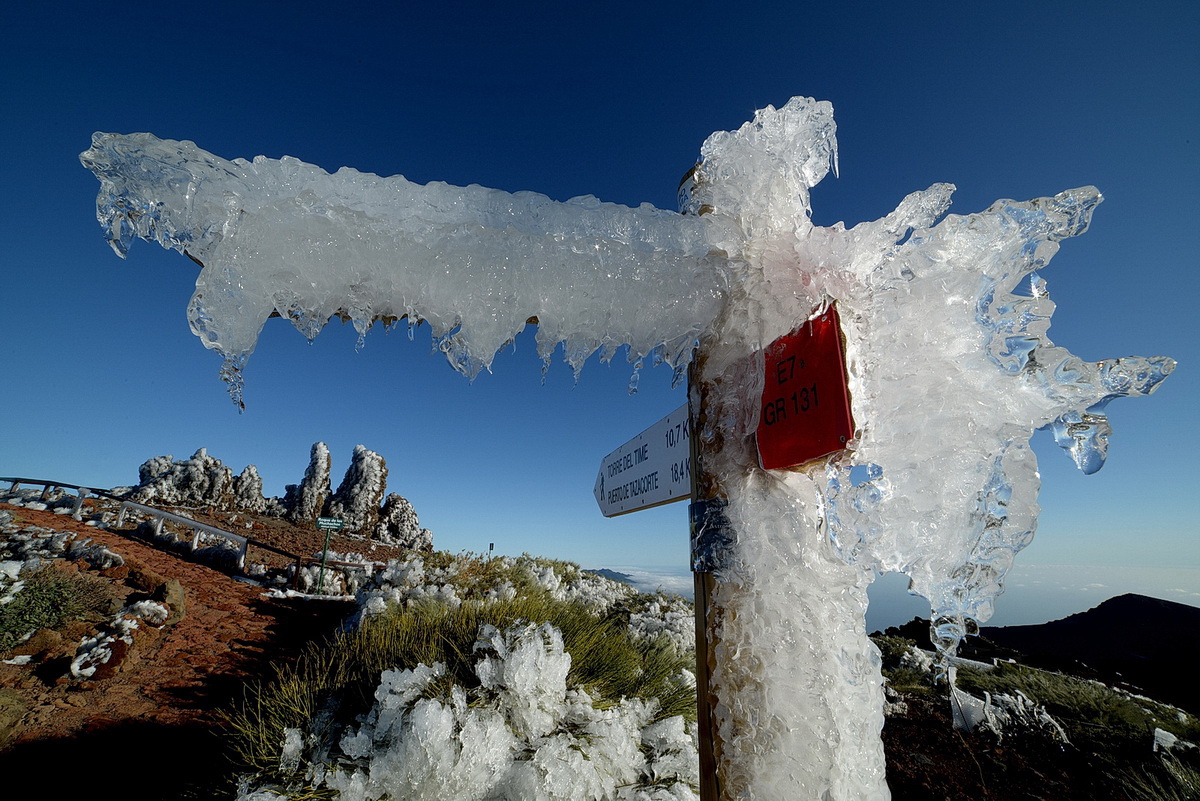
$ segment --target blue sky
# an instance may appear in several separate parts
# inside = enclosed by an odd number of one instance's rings
[[[1044,484],[1039,536],[1017,563],[1100,589],[1078,590],[1079,610],[1120,591],[1140,591],[1194,604],[1200,601],[1200,525],[1196,523],[1197,257],[1194,245],[1200,180],[1200,6],[1188,3],[1015,3],[971,9],[960,3],[691,3],[324,4],[299,2],[107,7],[73,3],[0,9],[0,230],[0,475],[19,474],[107,486],[135,482],[139,463],[157,454],[185,457],[202,446],[236,470],[254,462],[272,494],[300,479],[313,441],[328,442],[339,475],[359,442],[388,459],[391,489],[409,497],[441,548],[543,553],[594,565],[686,565],[685,509],[682,503],[606,521],[597,510],[591,489],[601,457],[685,401],[666,368],[644,371],[638,395],[628,395],[629,365],[589,363],[578,383],[560,361],[543,377],[529,333],[471,385],[429,352],[428,332],[374,331],[356,354],[353,330],[334,324],[311,345],[283,321],[269,323],[247,370],[246,412],[239,415],[216,377],[219,359],[190,335],[184,315],[197,270],[181,255],[139,242],[123,262],[104,244],[93,213],[97,181],[77,162],[93,131],[142,132],[189,140],[224,157],[289,154],[331,170],[346,165],[385,175],[542,192],[560,200],[588,192],[608,201],[674,208],[676,187],[709,132],[737,127],[760,107],[803,94],[832,101],[838,122],[841,172],[814,191],[814,219],[823,224],[879,218],[909,192],[942,180],[958,184],[954,212],[978,211],[1000,197],[1027,199],[1093,183],[1106,195],[1088,234],[1067,242],[1044,275],[1058,307],[1050,336],[1086,359],[1165,353],[1181,365],[1153,398],[1113,403],[1110,461],[1096,476],[1081,476],[1045,435],[1037,438]],[[1038,617],[1053,605],[1014,582],[997,613]]]

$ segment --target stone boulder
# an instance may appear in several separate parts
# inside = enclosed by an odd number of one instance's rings
[[[190,459],[175,461],[168,455],[151,458],[139,467],[139,485],[133,491],[131,499],[137,502],[162,506],[180,506],[189,507],[210,506],[222,509],[232,508],[234,481],[232,471],[219,460],[209,456],[205,448],[199,448]]]
[[[383,502],[388,472],[385,461],[382,456],[360,444],[355,447],[351,463],[337,492],[331,499],[328,509],[328,515],[343,519],[345,530],[370,537],[375,531],[380,522],[380,509]]]
[[[310,462],[303,479],[299,485],[286,485],[284,504],[288,510],[288,518],[298,524],[315,524],[317,518],[321,516],[331,492],[330,476],[331,466],[331,457],[327,446],[322,442],[316,442],[312,447],[310,454]]]
[[[262,513],[268,505],[263,494],[263,481],[254,464],[246,466],[242,472],[234,481],[233,490],[235,508],[254,513]]]

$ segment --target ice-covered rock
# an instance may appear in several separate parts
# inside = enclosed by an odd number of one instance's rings
[[[76,538],[71,544],[67,551],[66,557],[71,560],[83,560],[94,569],[101,570],[124,565],[124,557],[99,543],[92,543],[90,538],[80,539]]]
[[[396,493],[389,493],[385,499],[379,515],[379,520],[375,532],[375,538],[386,543],[423,551],[431,550],[433,546],[433,533],[420,527],[417,514],[413,506],[407,499]]]
[[[992,694],[984,691],[984,699],[979,699],[955,687],[951,689],[955,724],[959,728],[970,731],[977,728],[990,731],[998,740],[1015,730],[1039,731],[1062,744],[1070,744],[1064,728],[1045,709],[1017,689],[1011,694],[1004,693]]]
[[[286,485],[284,503],[289,511],[288,515],[294,522],[302,524],[310,523],[314,524],[322,514],[331,491],[330,474],[332,462],[330,452],[324,442],[313,443],[310,453],[310,461],[300,485]]]
[[[251,464],[246,466],[234,481],[233,493],[236,508],[255,513],[263,513],[268,503],[263,495],[263,482],[255,465]]]
[[[224,465],[219,459],[209,456],[205,448],[200,448],[189,459],[176,461],[169,455],[150,458],[139,467],[140,482],[132,494],[131,499],[140,503],[174,506],[211,506],[222,509],[232,508],[234,481],[232,470]]]
[[[342,519],[346,530],[369,536],[376,531],[380,521],[380,510],[384,500],[388,472],[385,461],[382,456],[360,444],[355,447],[350,465],[337,491],[331,498],[328,505],[328,515]]]
[[[134,489],[149,485],[162,476],[169,474],[172,470],[175,463],[172,455],[165,455],[152,457],[144,462],[139,468],[139,487]]]

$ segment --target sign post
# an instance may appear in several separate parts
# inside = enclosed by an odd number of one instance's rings
[[[902,567],[942,619],[935,640],[945,659],[997,592],[1012,555],[1027,544],[1036,518],[1037,469],[1022,435],[1049,426],[1085,473],[1104,463],[1107,423],[1099,408],[1115,397],[1149,395],[1176,364],[1163,356],[1085,363],[1044,336],[1053,307],[1040,288],[1028,299],[1021,283],[1033,280],[1061,240],[1084,232],[1101,195],[1089,186],[1026,202],[1003,201],[978,214],[945,216],[954,187],[942,183],[909,195],[887,216],[849,228],[813,224],[810,191],[836,164],[836,132],[830,103],[795,97],[779,109],[767,107],[739,129],[709,136],[699,164],[681,188],[681,216],[578,199],[559,204],[541,195],[368,177],[349,169],[333,175],[290,160],[231,161],[146,134],[96,134],[82,162],[102,180],[97,210],[113,247],[124,256],[134,235],[182,250],[202,267],[189,315],[198,336],[225,358],[222,374],[240,405],[242,368],[266,319],[299,311],[310,324],[329,314],[353,320],[359,331],[400,314],[432,322],[439,347],[458,371],[472,377],[529,324],[539,324],[539,349],[565,344],[575,369],[596,349],[607,359],[620,346],[679,365],[695,350],[689,377],[690,428],[679,420],[611,454],[602,465],[595,493],[606,516],[688,498],[697,604],[703,798],[885,798],[882,676],[863,622],[875,564]],[[838,321],[831,297],[845,310],[861,420],[850,420]],[[886,482],[856,494],[838,478],[864,466]],[[930,412],[930,429],[970,439],[952,453],[942,436],[920,437],[909,422]],[[853,441],[855,453],[830,458],[825,476],[813,466]],[[880,525],[896,527],[898,536],[866,541]],[[342,251],[352,247],[363,263],[347,271]],[[937,533],[933,538],[905,533],[915,524]],[[926,343],[920,359],[908,358],[917,340]]]
[[[602,459],[594,488],[594,494],[603,516],[611,517],[687,499],[691,496],[691,459],[688,408],[685,404]]]
[[[319,574],[317,589],[319,595],[323,592],[323,580],[327,558],[328,548],[330,538],[332,531],[340,531],[344,525],[344,520],[340,518],[324,517],[318,517],[317,522],[317,529],[325,532],[325,537],[322,554],[321,566]]]
[[[718,773],[719,741],[712,715],[713,700],[710,688],[712,671],[715,658],[717,611],[712,602],[715,580],[712,571],[713,565],[702,556],[708,552],[702,545],[713,532],[704,512],[707,501],[724,501],[715,475],[707,469],[706,450],[701,444],[720,434],[709,425],[705,400],[706,392],[699,379],[701,368],[705,360],[705,351],[699,347],[688,373],[689,419],[692,466],[692,505],[689,511],[689,530],[694,587],[697,714],[700,801],[720,801],[720,785]]]

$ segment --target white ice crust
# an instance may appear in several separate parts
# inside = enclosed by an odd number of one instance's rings
[[[194,332],[226,358],[225,375],[239,392],[239,373],[267,317],[278,312],[310,338],[335,314],[352,320],[361,334],[380,318],[428,322],[455,369],[472,377],[534,317],[543,358],[560,342],[576,371],[597,349],[605,359],[626,344],[634,361],[650,354],[681,370],[701,342],[696,385],[706,388],[708,464],[735,531],[714,596],[722,612],[714,672],[721,779],[732,798],[881,798],[887,795],[879,737],[883,703],[877,657],[865,633],[866,587],[879,571],[903,571],[932,606],[937,644],[948,654],[966,632],[988,619],[1014,555],[1032,539],[1040,478],[1028,438],[1046,426],[1086,473],[1103,464],[1109,430],[1102,408],[1113,397],[1150,394],[1175,364],[1162,356],[1085,363],[1046,337],[1053,308],[1040,273],[1065,239],[1084,232],[1101,195],[1090,186],[1027,202],[1003,200],[976,215],[946,215],[953,187],[942,183],[909,195],[887,217],[853,226],[816,227],[810,220],[809,191],[837,161],[831,104],[796,97],[780,109],[766,107],[738,131],[713,133],[683,199],[684,213],[616,206],[587,197],[559,203],[540,195],[383,178],[343,168],[333,175],[292,158],[226,161],[185,142],[162,141],[148,134],[96,134],[82,161],[101,179],[98,217],[121,256],[137,236],[187,253],[203,265],[188,312]],[[763,381],[760,350],[835,301],[842,320],[856,432],[846,451],[802,472],[761,471],[752,445]]]

